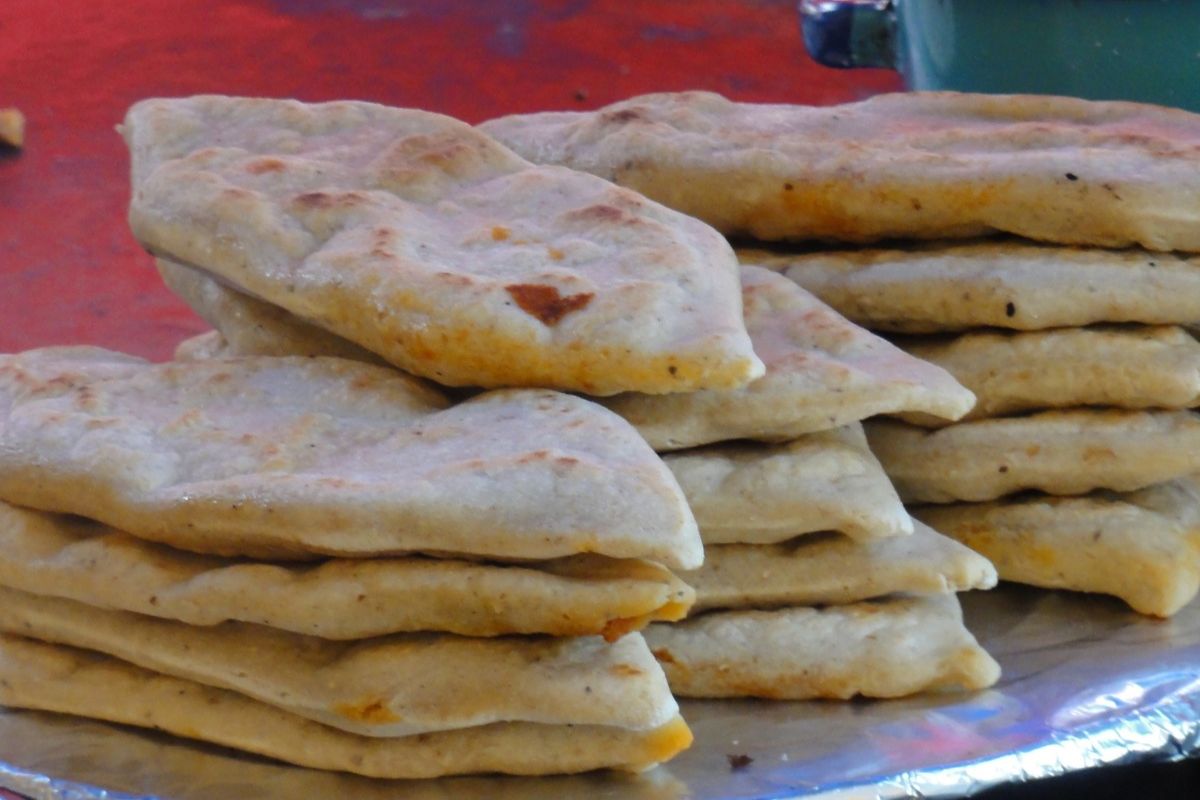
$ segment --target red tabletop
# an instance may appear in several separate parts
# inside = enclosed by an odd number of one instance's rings
[[[803,51],[793,0],[661,0],[634,2],[615,0],[197,0],[121,0],[5,0],[0,6],[0,107],[18,106],[28,118],[26,150],[0,155],[0,353],[49,344],[89,343],[156,358],[168,357],[176,341],[207,327],[162,287],[149,259],[127,231],[128,160],[115,128],[129,105],[140,98],[211,92],[309,99],[355,98],[440,111],[474,122],[509,112],[595,107],[632,95],[656,90],[711,89],[741,100],[829,104],[900,87],[892,72],[830,70],[814,64]]]

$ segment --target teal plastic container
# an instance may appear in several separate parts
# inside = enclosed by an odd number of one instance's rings
[[[800,7],[806,46],[817,61],[834,67],[888,67],[899,71],[910,89],[1006,93],[1060,94],[1095,99],[1137,100],[1200,111],[1200,0],[858,0],[805,0]]]

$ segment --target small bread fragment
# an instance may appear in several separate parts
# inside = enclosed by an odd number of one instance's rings
[[[211,742],[309,767],[343,771],[378,778],[425,778],[474,773],[533,775],[579,772],[605,768],[640,771],[670,758],[690,745],[693,736],[678,715],[657,728],[641,731],[602,726],[561,726],[532,723],[506,723],[399,738],[364,737],[330,728],[229,691],[151,672],[104,655],[0,634],[0,702],[8,706],[58,712],[161,730],[182,737]]]
[[[1168,618],[1192,600],[1200,589],[1200,487],[1193,476],[1126,494],[1101,492],[1079,497],[1050,497],[1042,495],[1022,495],[988,503],[914,507],[912,513],[993,561],[1002,579],[1044,587],[1106,594],[1118,597],[1142,614]]]
[[[959,501],[983,501],[1029,489],[1060,495],[1083,494],[1099,488],[1130,491],[1200,472],[1200,413],[1189,411],[1146,411],[1091,409],[1043,411],[1029,416],[976,420],[932,431],[885,418],[869,421],[864,425],[870,445],[904,502],[945,503]]]
[[[647,643],[664,668],[673,693],[686,697],[758,697],[772,699],[846,699],[856,696],[887,698],[943,689],[975,690],[990,686],[999,678],[999,667],[964,627],[958,598],[948,594],[909,598],[904,597],[817,609],[800,607],[766,611],[713,611],[675,624],[657,623],[646,629]]]
[[[25,117],[17,108],[0,108],[0,147],[5,145],[15,148],[20,148],[24,146]]]

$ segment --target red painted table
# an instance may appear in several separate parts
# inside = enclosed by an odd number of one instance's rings
[[[153,267],[127,231],[128,161],[115,127],[129,105],[140,98],[209,92],[295,97],[307,100],[354,98],[441,111],[474,123],[504,113],[563,108],[589,108],[648,91],[706,88],[743,100],[834,103],[899,87],[894,74],[874,71],[839,72],[816,65],[803,52],[793,0],[724,1],[512,0],[505,2],[450,0],[124,0],[118,4],[79,0],[5,0],[0,6],[0,107],[17,106],[29,117],[25,151],[0,155],[0,353],[49,344],[90,343],[156,358],[168,357],[176,341],[207,327],[161,286]]]

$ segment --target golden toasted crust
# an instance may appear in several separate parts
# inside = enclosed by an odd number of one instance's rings
[[[944,238],[1006,232],[1051,242],[1119,247],[1138,244],[1149,249],[1200,251],[1200,116],[1179,110],[1122,102],[1095,102],[1063,97],[919,93],[882,95],[844,106],[820,107],[735,103],[707,91],[639,96],[593,112],[531,114],[489,121],[481,127],[535,163],[562,164],[595,173],[708,222],[726,234],[749,235],[759,239],[830,239],[859,242],[888,238]]]
[[[130,226],[145,246],[157,254],[210,272],[229,284],[353,342],[410,372],[453,386],[545,386],[603,395],[629,390],[656,393],[740,386],[763,373],[742,324],[735,257],[721,235],[701,223],[592,176],[556,167],[535,167],[480,132],[456,120],[431,113],[350,102],[305,105],[297,102],[208,96],[140,102],[130,110],[123,129],[134,160]]]

